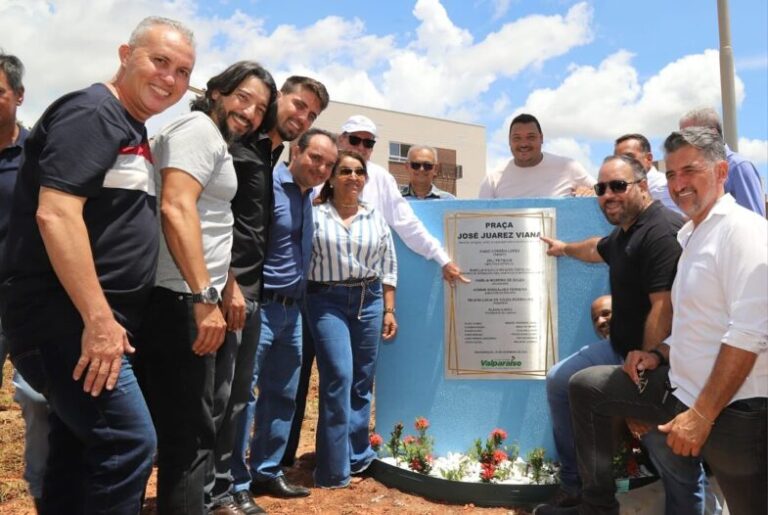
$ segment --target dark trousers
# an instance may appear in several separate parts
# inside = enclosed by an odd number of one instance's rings
[[[96,398],[83,391],[83,381],[73,381],[72,373],[81,351],[82,331],[74,333],[61,333],[49,341],[11,342],[11,358],[16,368],[35,390],[44,394],[50,405],[49,451],[44,478],[40,513],[44,515],[65,514],[100,514],[135,515],[139,512],[144,488],[151,472],[156,440],[149,413],[129,360],[124,358],[116,386],[112,391],[104,390]]]
[[[216,431],[216,439],[212,462],[209,467],[206,483],[206,504],[223,505],[233,500],[230,491],[233,480],[231,468],[237,423],[246,407],[250,395],[256,351],[258,346],[261,322],[258,303],[247,299],[245,328],[241,331],[228,332],[224,343],[217,354],[214,387],[214,420]]]
[[[642,394],[621,367],[609,366],[596,366],[584,370],[572,376],[569,389],[580,476],[583,484],[581,514],[619,514],[619,508],[615,496],[615,485],[612,472],[613,438],[610,421],[613,416],[632,417],[657,424],[666,422],[689,408],[667,391],[668,367],[662,367],[647,373],[648,383]],[[702,456],[710,466],[722,489],[731,515],[749,515],[766,513],[768,509],[766,500],[768,489],[768,423],[765,397],[731,403],[717,418],[710,434],[702,449]]]
[[[213,451],[215,434],[213,418],[213,387],[215,364],[215,355],[198,356],[190,350],[197,334],[191,296],[158,287],[153,290],[146,319],[137,342],[137,367],[140,383],[150,409],[158,437],[158,479],[157,494],[158,512],[164,514],[202,515],[206,513],[203,495],[206,471]]]
[[[314,341],[309,327],[307,321],[307,316],[302,316],[302,363],[300,373],[296,402],[296,410],[292,423],[285,453],[281,463],[284,466],[290,467],[294,464],[299,443],[301,429],[305,414],[312,368],[316,354]]]

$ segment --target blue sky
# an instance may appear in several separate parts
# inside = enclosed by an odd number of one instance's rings
[[[263,62],[280,81],[294,72],[316,76],[327,84],[333,99],[478,123],[487,127],[489,169],[500,165],[510,157],[506,142],[506,126],[513,115],[524,110],[540,117],[548,150],[578,159],[592,170],[612,148],[612,139],[624,132],[642,132],[651,138],[656,155],[665,135],[675,128],[679,115],[690,108],[706,105],[720,107],[717,49],[719,45],[716,0],[698,0],[629,2],[613,0],[422,0],[378,2],[331,0],[324,2],[289,0],[164,1],[158,0],[0,0],[0,31],[4,50],[20,55],[27,65],[27,98],[20,115],[29,124],[59,95],[91,82],[108,79],[116,67],[116,49],[140,18],[152,14],[171,16],[190,24],[198,38],[198,63],[192,81],[198,86],[236,59],[251,58]],[[757,163],[764,176],[768,166],[768,3],[763,0],[730,0],[731,30],[737,72],[739,149]],[[150,130],[186,108],[181,104],[150,123]]]

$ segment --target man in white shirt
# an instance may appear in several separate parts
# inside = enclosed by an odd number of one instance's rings
[[[574,375],[569,386],[579,463],[584,485],[581,506],[566,509],[549,507],[538,514],[603,513],[619,514],[611,468],[610,417],[632,416],[660,424],[657,429],[668,434],[667,443],[677,455],[705,457],[721,487],[731,514],[768,513],[768,317],[768,220],[740,206],[724,188],[728,173],[725,146],[715,129],[695,127],[672,133],[665,142],[668,184],[671,196],[690,219],[677,235],[683,249],[671,295],[674,313],[672,331],[666,342],[650,352],[638,351],[629,354],[623,367],[592,367]]]
[[[665,207],[682,215],[683,214],[671,198],[668,189],[666,176],[655,168],[653,164],[653,156],[650,143],[646,137],[641,134],[633,133],[635,134],[625,134],[615,140],[614,155],[627,155],[634,158],[642,164],[646,172],[646,176],[649,192],[654,200],[659,200]]]
[[[530,114],[520,114],[511,121],[509,135],[509,144],[513,157],[505,168],[488,174],[480,185],[479,199],[587,196],[594,195],[593,186],[596,182],[579,163],[571,159],[544,152],[542,152],[543,134],[538,120]]]

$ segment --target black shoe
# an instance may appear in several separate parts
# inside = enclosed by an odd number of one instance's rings
[[[531,514],[535,515],[579,515],[579,509],[577,506],[565,507],[560,507],[554,506],[550,504],[543,504],[536,506]]]
[[[574,495],[568,492],[561,487],[557,491],[554,496],[547,501],[550,505],[558,507],[571,507],[579,505],[581,502],[581,495],[578,493]]]
[[[263,494],[268,494],[282,498],[288,498],[305,497],[310,495],[310,490],[302,486],[289,484],[284,475],[282,475],[267,481],[252,481],[250,488],[251,492],[256,495]]]
[[[250,492],[245,490],[234,493],[234,503],[238,506],[241,511],[247,515],[251,515],[266,514],[266,511],[254,502]]]
[[[208,513],[211,515],[244,515],[245,512],[238,507],[234,502],[229,502],[229,503],[216,506]]]

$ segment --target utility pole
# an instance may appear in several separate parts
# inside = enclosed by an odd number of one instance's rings
[[[719,48],[720,72],[724,138],[729,147],[734,151],[738,151],[738,135],[736,117],[735,82],[735,74],[732,49],[728,0],[717,0],[720,47]]]

